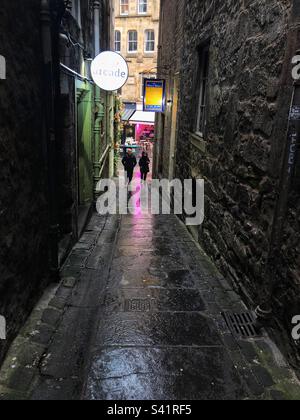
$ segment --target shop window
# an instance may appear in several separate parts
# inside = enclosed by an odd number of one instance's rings
[[[209,64],[209,46],[204,47],[206,48],[201,48],[199,52],[199,58],[198,81],[198,105],[196,119],[196,125],[195,130],[198,136],[204,137],[205,133],[206,126],[207,108],[208,86]]]

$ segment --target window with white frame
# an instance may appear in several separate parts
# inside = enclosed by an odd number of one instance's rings
[[[118,30],[116,30],[115,33],[115,52],[116,52],[120,53],[121,51],[121,32]]]
[[[146,30],[145,33],[145,52],[150,53],[155,51],[155,34],[154,30]]]
[[[129,15],[129,0],[120,0],[120,14],[123,15]]]
[[[198,92],[199,92],[198,106],[196,122],[196,133],[202,137],[204,137],[205,133],[206,125],[207,109],[208,87],[209,63],[209,45],[200,50],[199,55],[199,85],[198,83],[199,88]]]
[[[141,14],[147,14],[148,10],[148,0],[138,0],[138,13]]]
[[[138,50],[138,32],[134,30],[132,30],[128,32],[128,52],[132,53],[136,53]]]

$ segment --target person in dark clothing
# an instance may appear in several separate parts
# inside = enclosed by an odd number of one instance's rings
[[[146,181],[147,180],[147,176],[150,171],[150,160],[147,153],[143,151],[142,155],[141,160],[140,158],[139,164],[141,172],[141,177],[142,181]]]
[[[131,149],[128,149],[127,153],[124,157],[122,161],[124,168],[127,173],[128,182],[131,183],[133,178],[134,169],[137,164],[137,162],[136,158],[133,153]]]

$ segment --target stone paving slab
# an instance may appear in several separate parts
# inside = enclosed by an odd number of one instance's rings
[[[277,387],[277,381],[256,355],[257,351],[250,342],[243,346],[231,334],[221,313],[225,310],[245,311],[246,307],[232,288],[220,274],[206,255],[193,240],[176,217],[142,218],[126,216],[122,218],[102,308],[99,313],[98,331],[93,342],[93,352],[85,395],[86,399],[258,399],[282,398],[283,394]]]
[[[115,346],[127,345],[136,346],[195,346],[199,347],[206,346],[221,346],[221,341],[211,322],[204,316],[198,313],[182,312],[175,312],[171,313],[113,313],[102,318],[99,327],[96,339],[97,345],[106,346],[110,345]]]
[[[138,399],[145,400],[182,400],[221,399],[243,399],[248,395],[224,347],[208,348],[148,348],[105,347],[96,349],[93,359],[93,370],[89,379],[86,397],[92,400],[134,400]],[[213,370],[211,366],[212,359],[214,364]]]
[[[300,389],[298,380],[266,333],[257,339],[238,340],[230,332],[220,312],[227,310],[246,311],[245,305],[202,250],[193,240],[182,223],[174,216],[116,216],[104,217],[94,214],[83,235],[75,246],[61,271],[61,284],[50,287],[13,344],[0,371],[0,400],[55,400],[104,399],[220,400],[261,399],[273,400],[300,399]]]
[[[140,312],[200,312],[205,310],[206,306],[199,291],[194,289],[165,289],[159,288],[129,289],[124,288],[118,291],[114,289],[106,289],[104,301],[105,311],[108,312],[114,311],[127,312],[133,311]]]

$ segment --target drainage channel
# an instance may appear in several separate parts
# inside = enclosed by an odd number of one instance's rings
[[[228,327],[234,336],[239,339],[243,339],[256,338],[261,337],[261,332],[257,329],[256,324],[256,318],[254,313],[250,311],[242,312],[237,312],[227,311],[221,313]]]

